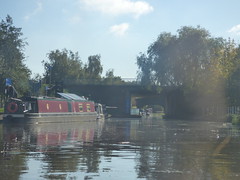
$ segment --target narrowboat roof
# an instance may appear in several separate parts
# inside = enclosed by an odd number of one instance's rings
[[[83,101],[89,101],[83,97],[79,96],[75,94],[69,93],[56,93],[60,96],[58,97],[49,97],[45,96],[41,97],[33,97],[35,96],[31,97],[33,96],[27,97],[29,96],[21,98],[22,100],[27,101],[33,101],[39,99],[48,99],[61,100],[63,99],[68,100]]]
[[[56,93],[61,96],[61,98],[67,99],[70,100],[76,100],[85,101],[87,100],[83,97],[81,97],[75,94],[69,93]]]

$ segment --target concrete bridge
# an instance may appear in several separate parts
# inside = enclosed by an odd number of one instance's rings
[[[104,84],[80,84],[68,82],[69,83],[64,83],[64,88],[69,89],[71,92],[88,97],[96,102],[112,107],[116,107],[117,108],[108,109],[110,113],[114,116],[128,117],[135,116],[139,116],[139,109],[147,105],[153,106],[154,105],[159,105],[163,107],[165,115],[169,118],[176,118],[178,119],[184,118],[198,119],[196,118],[207,119],[212,119],[218,117],[224,116],[226,105],[224,99],[220,93],[201,95],[203,94],[198,94],[184,93],[183,88],[181,87],[173,87],[147,86],[143,86],[138,84],[128,83],[117,85],[112,84],[108,85]]]
[[[176,89],[170,89],[166,87],[150,86],[152,87],[135,84],[113,85],[89,84],[75,84],[67,83],[64,88],[71,90],[71,92],[87,97],[92,100],[112,108],[107,109],[113,116],[126,117],[139,116],[139,109],[146,105],[159,105],[163,107],[167,116],[174,116],[175,113],[177,113],[178,106],[176,100],[179,99]]]

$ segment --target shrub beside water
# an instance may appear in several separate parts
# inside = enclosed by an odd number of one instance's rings
[[[236,114],[231,114],[233,115],[229,115],[229,122],[230,122],[235,125],[240,125],[240,115]]]

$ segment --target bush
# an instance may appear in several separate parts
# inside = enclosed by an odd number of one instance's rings
[[[235,125],[239,125],[240,123],[240,115],[234,114],[233,114],[229,116],[229,119],[231,123]]]

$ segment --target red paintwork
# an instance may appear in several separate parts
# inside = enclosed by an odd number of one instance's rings
[[[50,145],[61,145],[65,143],[67,142],[65,141],[69,141],[73,140],[76,141],[89,142],[93,142],[94,138],[94,129],[88,129],[84,130],[80,129],[73,129],[70,135],[68,131],[58,132],[39,132],[37,135],[37,145],[43,146]]]
[[[59,133],[42,133],[37,135],[37,144],[42,146],[47,145],[57,145],[61,144],[65,141],[66,141],[68,137],[68,133],[66,132],[61,132]]]
[[[52,100],[38,99],[38,112],[40,113],[44,113],[61,112],[69,112],[68,102],[69,103],[70,103],[72,108],[71,111],[72,112],[95,112],[95,110],[94,103],[89,101],[90,102],[70,101],[70,102],[63,100]]]
[[[72,112],[95,112],[95,110],[94,103],[92,102],[72,102]]]
[[[62,101],[46,100],[38,100],[38,109],[39,113],[43,113],[60,112],[68,112],[68,105],[67,101]]]

